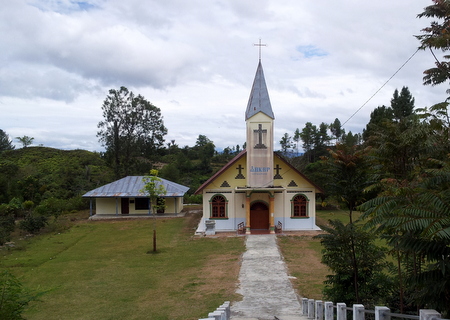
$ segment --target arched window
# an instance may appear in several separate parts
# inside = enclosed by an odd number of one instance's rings
[[[308,199],[303,195],[296,195],[292,200],[292,217],[308,217]]]
[[[216,195],[211,198],[210,202],[211,208],[211,218],[227,218],[227,201],[225,197],[221,195]]]

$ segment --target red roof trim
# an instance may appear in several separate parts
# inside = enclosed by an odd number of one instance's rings
[[[246,150],[245,149],[242,151],[231,160],[224,166],[219,170],[212,176],[200,186],[194,194],[201,194],[201,193],[205,187],[226,170],[241,158],[246,154]]]

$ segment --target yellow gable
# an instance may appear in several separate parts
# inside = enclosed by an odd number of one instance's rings
[[[298,171],[277,155],[274,159],[274,181],[273,186],[281,186],[287,188],[293,187],[293,188],[297,187],[304,188],[317,188],[309,181]]]
[[[233,163],[205,186],[205,189],[214,189],[219,190],[234,189],[237,187],[245,187],[247,183],[246,174],[246,155],[245,155]]]
[[[247,187],[246,166],[247,153],[244,155],[232,163],[228,164],[205,185],[201,188],[210,190],[223,191],[234,189],[238,187]],[[316,188],[316,192],[321,192],[321,190],[313,184],[304,176],[298,171],[279,156],[277,154],[274,158],[273,173],[274,173],[273,182],[273,187],[296,188],[308,189],[312,190]]]

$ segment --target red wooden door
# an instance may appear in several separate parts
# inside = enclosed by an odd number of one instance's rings
[[[257,202],[253,204],[252,203],[250,210],[250,225],[251,229],[269,229],[269,210],[267,205],[261,202]]]

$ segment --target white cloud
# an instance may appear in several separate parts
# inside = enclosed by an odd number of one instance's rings
[[[415,18],[432,0],[408,0],[365,2],[343,1],[251,0],[186,1],[180,0],[153,1],[91,0],[84,1],[62,0],[17,0],[5,2],[0,13],[0,113],[0,128],[12,136],[34,135],[35,143],[62,148],[85,148],[91,150],[102,150],[96,138],[97,124],[101,120],[101,105],[109,89],[124,86],[144,96],[161,109],[169,132],[166,141],[174,140],[181,146],[194,144],[199,134],[207,135],[220,148],[242,144],[245,139],[244,113],[257,65],[258,49],[252,46],[260,37],[267,47],[262,48],[263,66],[276,120],[276,142],[286,132],[291,134],[309,121],[317,125],[322,122],[331,123],[336,117],[344,122],[374,94],[415,51],[419,44],[415,37],[430,21]],[[445,87],[423,87],[422,72],[435,64],[429,53],[420,51],[366,106],[345,124],[346,131],[361,132],[375,107],[388,104],[396,87],[409,86],[418,107],[428,106],[446,99]]]

